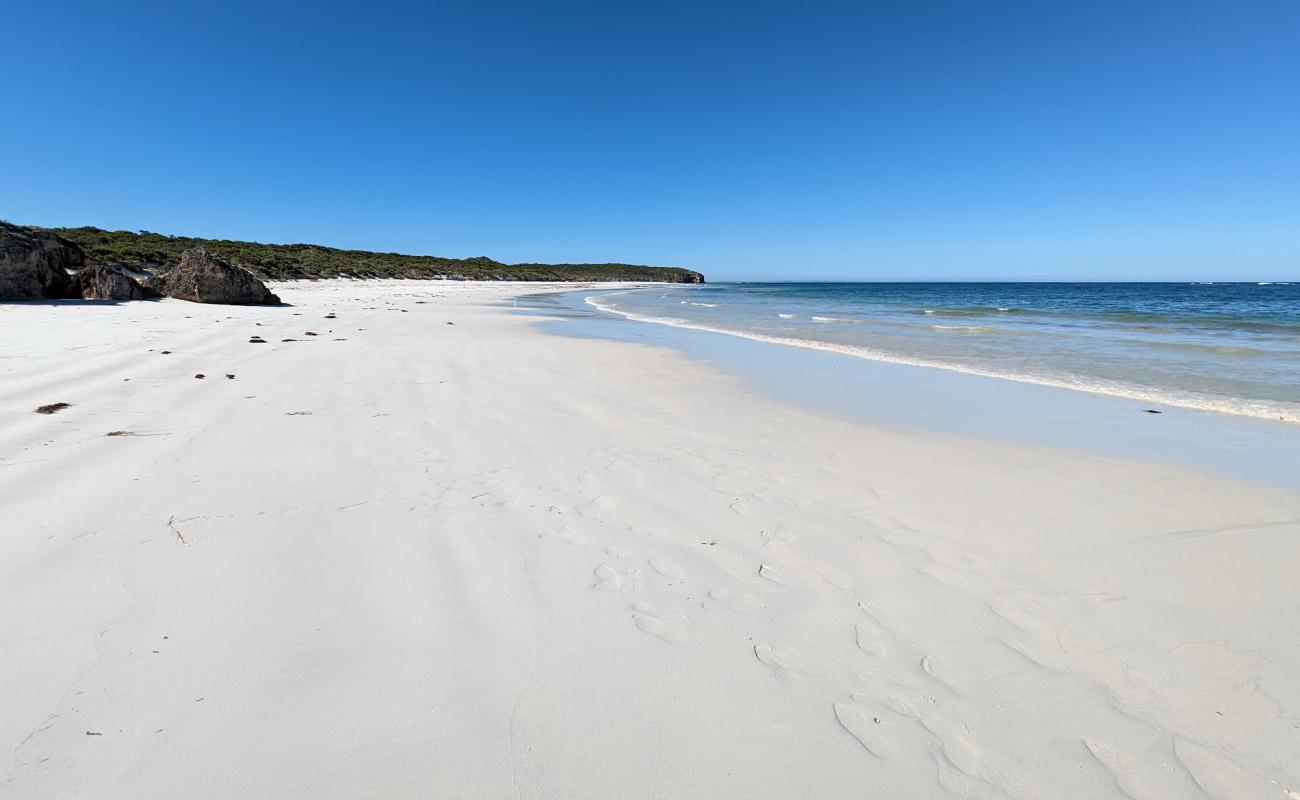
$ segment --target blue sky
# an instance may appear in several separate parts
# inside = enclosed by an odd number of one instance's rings
[[[706,3],[183,3],[11,3],[2,10],[7,31],[0,66],[8,87],[7,117],[0,127],[0,218],[27,224],[80,225],[456,256],[488,255],[503,261],[623,261],[696,267],[712,279],[1296,279],[1300,265],[1300,2],[1088,2]]]

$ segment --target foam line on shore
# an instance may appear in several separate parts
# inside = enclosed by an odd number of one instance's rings
[[[781,337],[698,323],[676,317],[656,317],[623,310],[600,300],[626,292],[584,296],[584,302],[602,312],[615,314],[631,320],[738,337],[761,342],[841,354],[881,362],[937,369],[983,377],[1006,380],[1195,410],[1213,412],[1300,425],[1300,415],[1285,407],[1263,401],[1251,401],[1220,399],[1206,396],[1165,393],[1126,385],[1098,382],[1071,381],[1019,373],[1004,372],[888,353],[866,347],[791,337]],[[835,322],[833,318],[813,317],[817,322]]]

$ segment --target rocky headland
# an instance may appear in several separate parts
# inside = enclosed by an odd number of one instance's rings
[[[704,275],[688,269],[611,263],[593,264],[505,264],[483,256],[461,259],[337,249],[306,244],[278,245],[169,236],[147,232],[107,231],[91,227],[46,229],[0,222],[0,300],[71,299],[125,301],[165,296],[194,302],[243,305],[279,303],[263,281],[332,278],[389,278],[493,281],[635,281],[681,283],[704,283]]]

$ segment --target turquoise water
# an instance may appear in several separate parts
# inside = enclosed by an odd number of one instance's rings
[[[1139,284],[1135,283],[853,283],[849,284],[741,283],[657,287],[587,292],[585,302],[601,311],[651,323],[711,331],[792,346],[832,351],[874,360],[912,364],[1185,407],[1300,423],[1300,284],[1290,283]]]

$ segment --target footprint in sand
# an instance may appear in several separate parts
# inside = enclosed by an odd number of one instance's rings
[[[600,590],[621,592],[630,590],[635,591],[641,588],[640,583],[634,580],[630,580],[628,576],[640,575],[638,570],[629,570],[619,571],[607,565],[601,564],[593,571],[597,581],[592,587]]]
[[[873,658],[879,659],[884,657],[887,651],[880,639],[882,638],[879,629],[872,623],[866,620],[859,620],[855,627],[856,644],[861,651]]]
[[[745,517],[752,515],[751,506],[753,505],[752,502],[744,498],[737,498],[728,504],[732,512],[740,516]]]
[[[611,507],[613,504],[609,498],[603,495],[598,495],[582,506],[574,508],[574,511],[581,516],[588,517],[596,514]]]
[[[1008,637],[1001,640],[1002,644],[1011,652],[1026,660],[1030,664],[1040,668],[1064,672],[1069,670],[1069,661],[1057,644],[1035,639],[1023,635],[1016,637]]]
[[[770,645],[761,643],[754,646],[755,657],[762,663],[772,669],[776,677],[783,682],[790,683],[798,680],[799,674],[816,675],[821,674],[818,666],[808,661],[792,649],[783,645]]]
[[[546,532],[538,534],[538,538],[546,541],[553,540],[561,540],[569,544],[574,545],[582,543],[583,539],[581,535],[570,526],[566,525],[553,532]]]
[[[846,574],[829,565],[823,564],[816,564],[813,568],[817,573],[826,583],[835,588],[845,591],[852,591],[852,582]]]
[[[949,674],[946,668],[941,664],[936,664],[935,660],[927,655],[923,655],[919,663],[920,669],[934,681],[962,699],[969,699],[967,694]]]
[[[761,577],[779,586],[786,586],[785,582],[780,577],[776,570],[768,564],[760,563],[757,574]]]
[[[609,591],[622,591],[624,581],[617,571],[611,567],[602,564],[596,567],[594,574],[598,581],[593,588]]]
[[[849,733],[872,755],[883,758],[889,757],[890,751],[887,742],[878,731],[881,725],[880,716],[869,718],[859,709],[844,703],[835,703],[833,707],[836,718],[840,725]]]
[[[938,738],[941,751],[947,762],[964,774],[974,777],[979,775],[979,752],[958,723],[951,720],[922,721],[925,727]]]
[[[920,720],[922,716],[921,709],[938,705],[938,697],[918,687],[899,682],[895,684],[898,691],[882,695],[881,700],[886,706],[898,714]]]
[[[1115,782],[1127,796],[1136,798],[1159,797],[1184,797],[1203,796],[1203,792],[1195,791],[1194,779],[1181,763],[1171,763],[1162,758],[1151,758],[1152,754],[1127,752],[1122,748],[1113,748],[1090,738],[1083,738],[1082,744],[1090,756],[1111,774]]]
[[[912,695],[911,699],[901,694],[887,693],[880,698],[887,707],[899,714],[917,721],[936,739],[931,746],[940,769],[947,765],[967,776],[979,777],[980,753],[978,747],[970,740],[968,724],[952,717],[948,706],[939,704],[936,698],[905,686],[899,686],[902,690]],[[918,705],[914,700],[920,700],[924,702]]]
[[[779,530],[775,531],[764,529],[759,532],[765,546],[770,548],[779,546],[793,541],[793,536],[787,532]]]
[[[711,609],[720,608],[739,613],[752,614],[763,608],[761,600],[749,593],[719,588],[709,591],[707,600],[702,603],[703,607]]]
[[[673,562],[662,557],[655,557],[648,560],[648,563],[655,571],[664,576],[676,580],[682,580],[684,577],[684,572],[682,568]]]
[[[670,615],[659,612],[652,605],[645,603],[639,603],[634,606],[633,620],[638,629],[671,644],[677,644],[686,640],[688,634],[681,619],[672,619]]]

